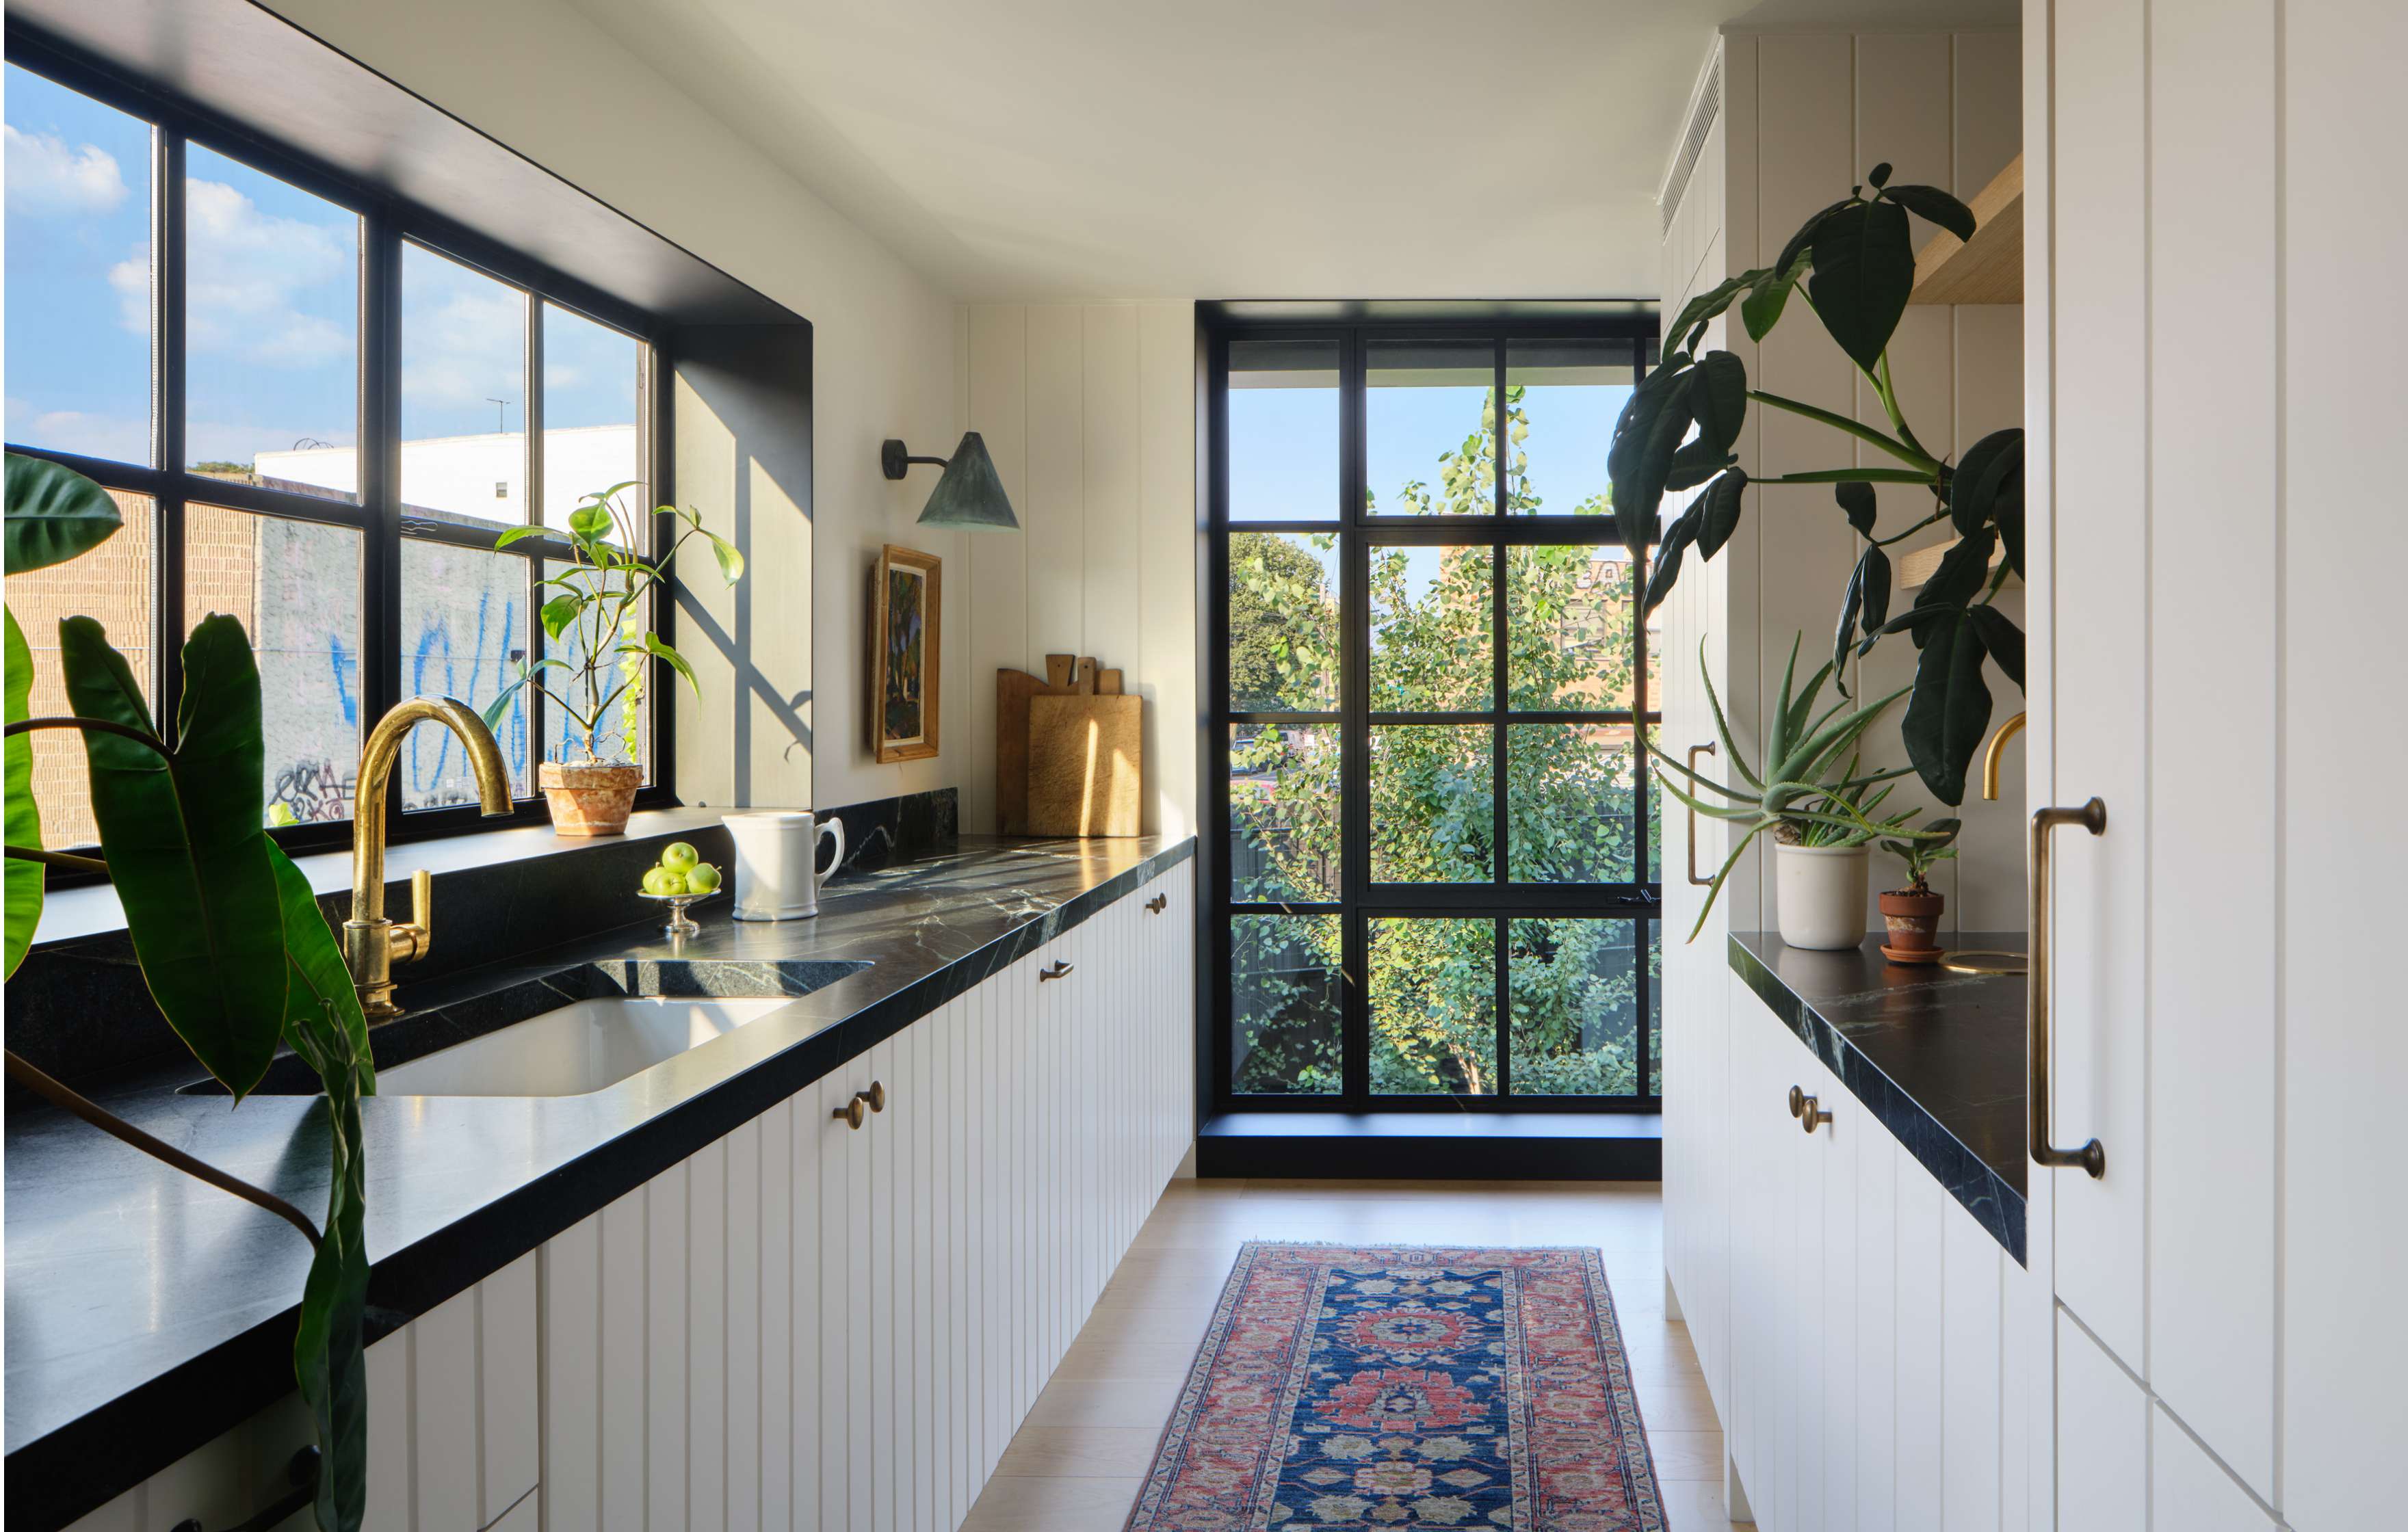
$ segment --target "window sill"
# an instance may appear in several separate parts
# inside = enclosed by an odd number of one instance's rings
[[[1229,1111],[1207,1119],[1198,1131],[1198,1174],[1258,1178],[1455,1180],[1660,1180],[1662,1115],[1655,1112],[1501,1113]]]
[[[673,808],[638,810],[630,819],[625,836],[589,838],[558,837],[549,823],[526,824],[389,845],[385,867],[388,888],[406,883],[417,870],[438,876],[626,844],[629,840],[717,827],[724,810],[717,809]],[[115,887],[103,881],[50,893],[36,934],[36,949],[120,932],[126,928],[122,906]],[[320,896],[342,892],[351,886],[351,852],[348,848],[296,856],[294,861]]]

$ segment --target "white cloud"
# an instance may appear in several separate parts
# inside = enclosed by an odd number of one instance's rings
[[[128,332],[148,337],[151,333],[153,269],[150,241],[138,242],[125,259],[110,266],[108,282],[119,297],[122,324]]]
[[[150,449],[150,422],[146,419],[119,417],[85,411],[64,410],[35,411],[26,401],[11,397],[6,403],[6,434],[9,440],[58,451],[123,462],[147,463]]]
[[[242,192],[222,183],[195,179],[187,183],[187,343],[195,350],[230,352],[267,365],[303,369],[343,358],[354,346],[350,327],[301,310],[298,298],[310,290],[334,285],[344,296],[355,291],[356,243],[324,226],[264,212]],[[145,281],[148,260],[137,251]]]
[[[51,214],[97,214],[113,210],[129,193],[116,157],[92,143],[72,147],[55,134],[24,133],[13,125],[5,125],[6,207],[11,215],[37,217]]]
[[[525,310],[522,294],[448,260],[412,248],[404,252],[403,384],[405,403],[427,408],[491,409],[490,398],[507,398],[515,407],[523,405]],[[505,413],[506,424],[519,425],[524,417],[514,408]]]

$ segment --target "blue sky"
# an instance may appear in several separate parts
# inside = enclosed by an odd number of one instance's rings
[[[148,125],[11,64],[7,70],[7,439],[137,462],[147,461],[150,408],[150,131]],[[195,144],[187,152],[189,458],[248,462],[255,452],[304,443],[355,444],[360,222],[352,213]],[[403,303],[405,435],[447,436],[523,428],[523,300],[514,290],[413,246],[406,254]],[[632,422],[636,391],[636,341],[578,316],[547,310],[547,422],[560,427]]]

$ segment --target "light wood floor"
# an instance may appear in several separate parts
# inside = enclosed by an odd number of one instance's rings
[[[1722,1439],[1684,1324],[1664,1318],[1659,1188],[1652,1182],[1521,1183],[1174,1181],[1022,1426],[964,1526],[971,1532],[1120,1532],[1240,1242],[1249,1238],[1431,1244],[1596,1246],[1603,1255],[1670,1527],[1680,1532],[1727,1532],[1721,1481]]]

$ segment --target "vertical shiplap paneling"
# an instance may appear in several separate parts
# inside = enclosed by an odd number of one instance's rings
[[[1760,176],[1759,38],[1737,33],[1723,37],[1725,160],[1719,173],[1723,252],[1716,277],[1770,263],[1796,225],[1778,227],[1761,215],[1758,188]],[[1762,687],[1759,655],[1767,641],[1757,595],[1766,554],[1760,527],[1771,505],[1759,491],[1742,526],[1710,567],[1721,567],[1712,589],[1726,593],[1727,622],[1707,628],[1712,640],[1708,652],[1737,742],[1752,752],[1760,738],[1755,700]],[[1759,865],[1769,853],[1750,851],[1734,869],[1717,906],[1722,912],[1701,939],[1715,940],[1727,930],[1769,928],[1770,899]],[[1753,408],[1734,449],[1742,466],[1754,478],[1767,475],[1762,409]],[[1742,326],[1725,323],[1723,346],[1742,358],[1751,378],[1763,384],[1764,357]],[[1765,228],[1773,228],[1770,249],[1763,248]]]
[[[690,1166],[681,1163],[645,1185],[644,1396],[646,1410],[645,1453],[646,1532],[674,1532],[687,1526],[687,1335]]]
[[[868,1529],[873,1483],[868,1459],[870,1371],[874,1364],[869,1333],[870,1252],[867,1128],[856,1130],[832,1117],[868,1079],[853,1066],[824,1078],[821,1121],[828,1172],[824,1178],[823,1238],[832,1258],[823,1269],[823,1471],[833,1488],[835,1504],[823,1524]]]
[[[541,1286],[542,1454],[540,1476],[544,1521],[550,1528],[601,1527],[602,1311],[602,1213],[595,1213],[553,1238],[538,1253]]]
[[[794,1125],[797,1103],[810,1100],[809,1090],[774,1107],[760,1121],[755,1208],[758,1219],[758,1381],[757,1475],[760,1525],[770,1532],[790,1532],[796,1525],[795,1402],[798,1388],[796,1365],[797,1312],[811,1312],[800,1306],[795,1274]]]
[[[368,1468],[364,1525],[370,1532],[409,1532],[413,1525],[413,1489],[410,1455],[410,1413],[409,1339],[406,1331],[366,1348],[368,1431]],[[232,1512],[236,1520],[250,1511],[243,1510]]]
[[[639,1187],[607,1206],[600,1214],[598,1474],[601,1525],[609,1532],[639,1532],[646,1526],[649,1421],[645,1382],[649,1358],[648,1238],[649,1190]]]
[[[478,1416],[480,1438],[480,1519],[489,1524],[496,1520],[539,1482],[540,1463],[538,1253],[531,1251],[476,1287],[478,1350]]]
[[[1942,1215],[1948,1196],[1919,1166],[1899,1162],[1896,1176],[1896,1480],[1895,1516],[1898,1528],[1941,1528],[1943,1524],[1943,1409]]]
[[[943,1474],[948,1439],[939,1382],[941,1362],[938,1354],[942,1330],[939,1291],[941,1259],[938,1233],[939,1199],[948,1190],[935,1125],[948,1104],[940,1091],[937,1063],[951,1004],[913,1024],[912,1102],[907,1124],[910,1131],[914,1173],[911,1193],[913,1231],[913,1438],[914,1525],[922,1532],[952,1532],[942,1518],[950,1482]]]
[[[728,1466],[726,1431],[727,1326],[726,1298],[728,1253],[726,1224],[729,1139],[723,1138],[705,1147],[686,1161],[687,1183],[685,1358],[687,1525],[698,1532],[724,1526],[726,1514]]]
[[[478,1356],[475,1289],[443,1301],[407,1327],[410,1347],[410,1421],[415,1523],[420,1529],[479,1525]]]
[[[1752,189],[1760,220],[1756,265],[1770,263],[1796,227],[1862,178],[1856,163],[1853,40],[1847,36],[1768,35],[1757,37],[1756,97],[1764,129],[1757,139],[1758,176]],[[1799,647],[1800,680],[1821,663],[1817,651],[1828,638],[1831,594],[1843,589],[1854,561],[1853,536],[1825,486],[1774,486],[1755,491],[1753,513],[1762,579],[1759,600],[1761,692],[1753,694],[1735,687],[1726,705],[1753,723],[1753,738],[1760,739],[1793,644],[1802,631],[1810,635]],[[1760,345],[1752,376],[1763,390],[1844,414],[1854,408],[1855,367],[1819,325],[1792,322],[1778,326]],[[1785,411],[1760,408],[1750,412],[1760,435],[1762,476],[1853,465],[1850,445],[1828,427]],[[1773,912],[1769,853],[1758,859],[1762,910],[1769,925]]]
[[[867,1244],[867,1299],[853,1304],[868,1331],[868,1364],[855,1386],[867,1389],[870,1406],[855,1417],[869,1436],[866,1459],[856,1443],[854,1468],[867,1473],[866,1514],[861,1485],[853,1496],[859,1525],[874,1532],[897,1532],[897,1444],[895,1434],[897,1400],[903,1396],[898,1363],[897,1239],[908,1237],[895,1212],[903,1182],[899,1162],[902,1148],[884,1114],[876,1114],[855,1138],[865,1140],[868,1169],[864,1200],[846,1230],[846,1237]],[[896,1038],[874,1045],[867,1056],[868,1078],[893,1090],[897,1081]]]
[[[1990,32],[1961,32],[1952,37],[1954,96],[1953,191],[1968,203],[2022,151],[2022,36],[2019,29]]]
[[[2065,1311],[2057,1316],[2056,1422],[2057,1526],[2064,1532],[2126,1532],[2148,1525],[2149,1405],[2142,1387]]]
[[[1998,1532],[2000,1498],[2001,1293],[2003,1253],[1996,1240],[1953,1197],[1942,1197],[1942,1457],[1945,1477],[1942,1525],[1947,1532]]]
[[[835,1240],[823,1210],[823,1164],[826,1147],[822,1087],[816,1084],[798,1093],[792,1100],[789,1143],[791,1224],[789,1237],[793,1315],[790,1439],[793,1444],[788,1479],[791,1523],[797,1532],[815,1525],[824,1511],[824,1375],[832,1369],[823,1352],[824,1270],[822,1252]]]
[[[1082,308],[1082,603],[1085,613],[1085,651],[1096,654],[1100,665],[1136,670],[1140,666],[1140,488],[1142,469],[1141,400],[1137,384],[1140,363],[1139,309],[1127,304],[1096,304]]]
[[[2397,147],[2408,138],[2408,100],[2398,73],[2408,50],[2408,9],[2382,2],[2291,4],[2282,7],[2282,481],[2280,486],[2283,881],[2281,990],[2283,1213],[2281,1510],[2301,1532],[2381,1524],[2401,1517],[2399,1443],[2408,1437],[2408,1391],[2400,1386],[2400,1359],[2408,1355],[2408,1308],[2400,1301],[2400,1273],[2408,1269],[2408,1219],[2369,1215],[2369,1191],[2399,1182],[2398,1081],[2408,1075],[2408,1034],[2381,963],[2335,956],[2392,951],[2408,854],[2408,825],[2387,808],[2369,809],[2368,782],[2408,755],[2408,724],[2390,626],[2408,549],[2393,461],[2400,393],[2397,359],[2408,351],[2408,322],[2398,305],[2351,294],[2371,262],[2408,247],[2408,212]]]
[[[1143,827],[1150,833],[1178,836],[1193,831],[1199,764],[1196,757],[1196,591],[1197,569],[1196,430],[1197,370],[1193,305],[1154,302],[1139,308],[1138,383],[1140,441],[1140,608],[1139,667],[1127,682],[1147,698],[1143,742],[1152,790],[1147,795]]]
[[[2153,1406],[2150,1431],[2150,1494],[2152,1526],[2161,1532],[2276,1532],[2276,1524],[2223,1465],[2208,1454],[2160,1403]]]
[[[2054,1173],[2057,1294],[2109,1349],[2145,1376],[2143,1236],[2148,1172],[2145,1035],[2148,1015],[2149,680],[2146,665],[2149,608],[2134,588],[2149,566],[2147,197],[2145,127],[2146,25],[2143,0],[2098,0],[2056,10],[2055,133],[2071,150],[2055,157],[2055,216],[2081,240],[2057,239],[2052,262],[2057,353],[2080,372],[2079,394],[2059,397],[2054,477],[2057,523],[2069,531],[2068,554],[2054,561],[2056,766],[2059,797],[2076,805],[2096,795],[2107,805],[2107,833],[2057,832],[2054,1133],[2064,1145],[2101,1139],[2109,1173],[2096,1181],[2078,1171]]]
[[[1912,1532],[1897,1516],[1898,1440],[1898,1177],[1903,1173],[1922,1174],[1918,1165],[1901,1168],[1902,1153],[1896,1142],[1869,1119],[1858,1142],[1856,1173],[1856,1243],[1860,1253],[1852,1296],[1856,1307],[1855,1416],[1852,1425],[1857,1489],[1855,1509],[1857,1532]]]
[[[731,1532],[756,1532],[762,1525],[761,1487],[765,1421],[763,1392],[764,1357],[770,1345],[763,1301],[762,1249],[765,1232],[761,1217],[764,1118],[753,1118],[725,1138],[724,1234],[724,1385],[721,1409],[724,1437],[724,1521]]]
[[[996,703],[991,666],[1024,664],[1030,649],[1026,607],[1026,536],[997,534],[966,538],[971,584],[976,587],[967,636],[976,668],[969,677],[972,704],[967,773],[961,783],[964,828],[993,831],[996,826],[994,803]],[[1026,320],[1025,308],[1015,305],[979,305],[967,310],[966,427],[981,433],[1009,499],[1026,520],[1025,440]]]
[[[1887,161],[1895,183],[1952,187],[1952,39],[1944,33],[1860,35],[1856,39],[1856,173]],[[1943,442],[1955,417],[1952,309],[1911,305],[1902,316],[1888,347],[1894,390],[1906,421],[1925,442]],[[1912,684],[1919,652],[1905,635],[1885,640],[1856,665],[1863,695],[1877,698]],[[1929,492],[1914,486],[1879,486],[1879,536],[1895,536],[1929,515]],[[1959,813],[1939,800],[1912,774],[1895,782],[1884,811],[1918,808],[1926,821]],[[1870,737],[1870,759],[1885,768],[1907,764],[1897,728],[1906,704],[1899,702]],[[1855,418],[1894,434],[1876,390],[1859,372],[1853,375]],[[1947,898],[1942,929],[1953,935],[1960,910],[1956,863],[1937,866],[1931,885]],[[1868,897],[1902,882],[1899,865],[1876,848]],[[1869,443],[1850,443],[1857,466],[1897,466],[1897,461]],[[1945,526],[1929,529],[1893,551],[1946,541]],[[1918,246],[1937,231],[1914,219],[1911,235]],[[1820,511],[1826,522],[1839,513],[1828,493]],[[1828,606],[1829,591],[1801,593]],[[1897,609],[1913,599],[1911,593],[1898,592]],[[1879,929],[1879,909],[1868,909],[1869,922]],[[1864,545],[1854,540],[1851,563]]]
[[[889,1107],[889,1134],[896,1152],[897,1178],[890,1217],[896,1224],[896,1368],[900,1382],[893,1427],[898,1443],[896,1527],[914,1532],[927,1532],[930,1512],[933,1422],[928,1383],[931,1292],[927,1199],[931,1178],[925,1153],[924,1122],[929,1090],[924,1060],[932,1025],[925,1018],[897,1034],[896,1066],[900,1086]]]
[[[1849,1450],[1863,1415],[1858,1397],[1857,1361],[1862,1352],[1856,1298],[1861,1280],[1860,1267],[1877,1264],[1889,1254],[1866,1244],[1858,1229],[1859,1156],[1875,1152],[1875,1139],[1883,1131],[1868,1110],[1826,1069],[1817,1081],[1836,1119],[1823,1146],[1822,1221],[1823,1281],[1819,1313],[1808,1321],[1822,1338],[1819,1378],[1826,1439],[1822,1449],[1823,1511],[1821,1525],[1830,1532],[1859,1532],[1862,1523],[1857,1499],[1868,1491],[1857,1480],[1858,1458]]]
[[[2230,645],[2233,571],[2275,566],[2276,442],[2264,423],[2277,416],[2275,80],[2272,0],[2200,0],[2176,26],[2155,26],[2150,38],[2150,304],[2167,322],[2150,331],[2149,491],[2171,534],[2148,538],[2150,816],[2168,827],[2215,825],[2214,832],[2150,836],[2149,1067],[2158,1085],[2149,1101],[2149,1385],[2263,1496],[2274,1494],[2277,1095],[2274,942],[2233,939],[2235,930],[2265,931],[2275,917],[2279,867],[2273,818],[2231,808],[2276,799],[2280,678],[2272,645]]]
[[[1024,660],[1041,673],[1043,656],[1050,652],[1089,652],[1084,621],[1083,356],[1082,309],[1073,305],[1031,305],[1026,311],[1025,420],[1026,423],[1026,498],[1020,503],[1026,547],[1028,641]]]

